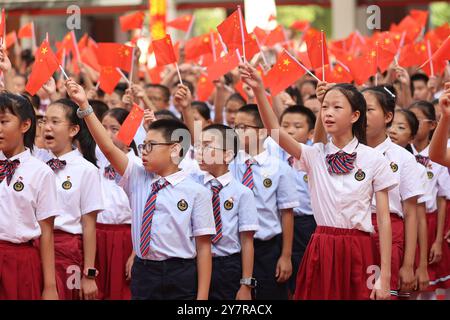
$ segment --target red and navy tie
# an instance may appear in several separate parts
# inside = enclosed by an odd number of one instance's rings
[[[254,163],[255,162],[251,159],[249,159],[245,161],[245,163],[247,167],[242,180],[243,185],[253,190],[254,187],[253,172],[251,167]]]
[[[351,172],[354,168],[354,162],[356,159],[357,154],[356,152],[349,154],[343,151],[339,151],[338,153],[326,155],[326,159],[328,171],[331,174],[345,174]]]
[[[416,161],[426,167],[428,167],[430,160],[430,158],[425,156],[419,155],[414,156],[416,157]]]
[[[152,184],[152,191],[150,195],[147,200],[143,214],[141,228],[140,247],[142,258],[148,255],[150,248],[151,230],[153,217],[154,215],[157,196],[157,193],[162,189],[169,185],[169,182],[164,179],[162,179]]]
[[[9,187],[12,178],[15,172],[15,171],[20,164],[20,161],[17,159],[12,161],[8,160],[0,160],[0,184],[6,177],[7,184]]]
[[[108,165],[108,166],[104,168],[104,177],[110,180],[115,180],[116,174],[116,172],[114,168],[110,165]]]
[[[213,191],[212,200],[213,209],[215,224],[216,234],[212,239],[212,243],[215,244],[222,238],[222,223],[220,209],[220,199],[219,194],[223,187],[219,182],[217,185],[212,185],[211,187],[212,193]]]
[[[47,165],[51,166],[50,167],[54,172],[58,170],[62,169],[66,166],[66,162],[65,160],[61,160],[54,158],[56,159],[52,159],[48,161],[47,160]]]

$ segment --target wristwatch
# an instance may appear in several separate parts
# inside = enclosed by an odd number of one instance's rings
[[[83,110],[82,111],[79,107],[77,110],[77,116],[81,119],[82,119],[94,112],[93,108],[89,104],[89,107],[87,109]]]
[[[257,286],[257,282],[255,278],[244,278],[240,280],[240,284],[243,285],[245,285],[251,288],[255,288]]]
[[[86,268],[84,271],[84,276],[89,279],[95,279],[97,277],[98,273],[97,269],[93,268]]]

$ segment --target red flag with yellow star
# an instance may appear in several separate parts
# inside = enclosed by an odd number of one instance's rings
[[[212,52],[211,38],[210,34],[203,34],[205,35],[198,36],[186,41],[184,51],[185,49],[185,58],[188,60],[192,60],[198,58],[198,57]]]
[[[227,46],[229,51],[237,49],[238,48],[242,55],[243,52],[242,44],[243,46],[243,39],[245,43],[247,41],[251,38],[246,30],[244,18],[241,14],[241,10],[239,9],[234,12],[217,27],[217,29],[223,41]],[[241,38],[244,37],[244,39]]]
[[[197,99],[200,101],[207,101],[211,95],[214,89],[215,88],[213,83],[204,75],[202,75],[199,79],[198,83],[197,84]]]
[[[119,18],[121,29],[124,32],[131,30],[137,29],[141,29],[143,25],[145,14],[145,13],[141,11],[135,13],[124,15]]]
[[[108,66],[106,67],[101,67],[100,75],[98,80],[99,84],[99,87],[107,94],[111,94],[121,79],[121,75],[116,69],[116,67]]]
[[[171,21],[167,22],[167,26],[175,29],[185,31],[183,32],[188,32],[190,28],[193,21],[193,16],[191,15],[183,15]]]
[[[228,52],[228,54],[220,58],[215,62],[208,67],[208,76],[209,80],[213,81],[218,79],[225,74],[238,67],[240,62],[240,55],[236,51]]]
[[[48,42],[44,41],[39,48],[36,53],[35,60],[34,64],[26,85],[26,90],[31,96],[35,95],[38,90],[48,81],[53,74],[59,67],[59,63]]]
[[[325,33],[318,31],[319,32],[314,32],[308,36],[305,40],[307,45],[307,48],[309,59],[313,68],[317,69],[329,64],[329,59],[327,46],[326,41]]]
[[[33,38],[33,22],[30,22],[19,29],[18,33],[18,37],[19,39],[28,38]]]
[[[286,37],[284,29],[282,25],[280,25],[270,32],[265,41],[265,45],[266,45],[270,47],[274,46],[279,43],[285,43],[286,41]]]
[[[129,114],[123,123],[117,135],[117,140],[122,141],[125,145],[129,146],[133,140],[140,125],[144,116],[144,110],[136,104],[134,103],[131,109]]]
[[[264,78],[264,82],[266,87],[270,89],[272,96],[276,95],[285,89],[290,85],[296,81],[305,74],[305,70],[301,67],[297,61],[284,50],[279,56],[277,62]]]
[[[425,41],[423,41],[416,43],[412,43],[404,46],[401,51],[399,62],[400,66],[405,67],[419,66],[422,63],[428,59],[427,45]]]
[[[166,34],[164,38],[157,40],[152,41],[153,49],[155,54],[156,62],[158,66],[162,66],[174,63],[178,62],[177,61],[177,60],[174,49],[172,43],[170,35]]]
[[[131,72],[132,60],[133,48],[129,46],[118,43],[98,43],[97,54],[98,61],[99,65],[104,66],[109,66],[118,67],[123,70],[127,72]]]
[[[12,31],[6,35],[6,49],[8,49],[17,42],[17,36],[16,31]]]

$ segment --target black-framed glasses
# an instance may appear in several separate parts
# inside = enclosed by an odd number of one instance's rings
[[[207,150],[207,149],[211,151],[212,150],[217,150],[226,151],[226,149],[212,146],[208,145],[196,145],[192,148],[194,148],[194,151],[198,152],[202,151]]]
[[[241,124],[237,124],[236,126],[235,124],[235,129],[238,130],[242,130],[244,131],[250,128],[255,129],[263,129],[263,127],[254,126],[250,125]]]
[[[144,150],[146,153],[150,153],[153,149],[154,146],[161,145],[172,145],[176,143],[177,142],[163,142],[159,143],[155,142],[149,142],[142,144],[138,145],[138,149],[141,154]]]

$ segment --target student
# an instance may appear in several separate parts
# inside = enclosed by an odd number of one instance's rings
[[[279,130],[279,125],[267,99],[261,77],[249,63],[240,66],[242,80],[254,90],[263,121],[272,136],[279,134],[280,146],[295,158],[294,167],[308,174],[313,212],[318,226],[307,248],[298,273],[295,299],[390,299],[391,229],[389,214],[388,190],[396,186],[396,182],[388,163],[382,154],[365,145],[366,115],[366,106],[364,98],[352,85],[340,84],[326,90],[324,84],[319,85],[318,92],[324,99],[316,129],[316,136],[324,136],[324,131],[331,136],[331,141],[326,143],[317,143],[313,146],[300,144],[288,134]],[[376,254],[370,234],[374,231],[371,219],[371,198],[376,195],[378,223],[380,237],[381,261],[378,278],[372,288],[368,285],[374,277],[371,273],[376,263]]]
[[[419,122],[419,129],[412,146],[413,152],[416,157],[416,160],[426,168],[429,179],[432,198],[426,203],[427,215],[429,258],[428,272],[430,277],[430,285],[429,290],[434,290],[438,288],[442,288],[446,289],[450,284],[449,269],[447,263],[450,252],[449,246],[444,245],[446,210],[446,199],[449,198],[449,189],[450,183],[448,169],[433,162],[429,159],[429,145],[433,132],[436,127],[436,119],[435,110],[432,104],[426,101],[417,101],[412,104],[409,110],[415,114]]]
[[[215,217],[216,233],[212,239],[212,247],[213,263],[210,296],[210,300],[251,300],[251,290],[255,287],[256,283],[253,277],[254,251],[253,240],[254,234],[258,227],[258,219],[254,197],[252,192],[238,181],[234,179],[228,168],[229,163],[236,157],[239,146],[238,136],[232,128],[219,124],[203,127],[199,142],[196,146],[196,157],[203,173],[194,175],[197,181],[209,189]],[[183,117],[192,132],[194,129],[195,113],[191,111],[191,95],[186,86],[180,86],[174,97],[174,102],[182,108]]]
[[[397,181],[397,186],[389,191],[389,207],[391,214],[392,236],[391,281],[391,294],[397,297],[399,293],[408,293],[413,291],[415,283],[414,265],[417,241],[417,215],[416,211],[418,198],[425,193],[425,186],[419,183],[421,176],[421,171],[413,155],[405,149],[394,143],[387,135],[387,128],[391,126],[395,110],[395,96],[393,87],[378,86],[369,88],[362,91],[367,104],[367,137],[368,145],[382,153],[388,161]],[[376,232],[373,237],[378,248],[379,244],[376,211],[376,200],[372,199],[372,222]]]
[[[191,105],[192,105],[192,109],[194,120],[194,121],[198,121],[201,125],[202,129],[212,124],[211,116],[211,112],[207,104],[203,102],[199,101],[193,101]]]
[[[428,264],[428,238],[427,233],[426,202],[432,198],[429,186],[429,181],[425,167],[417,163],[417,166],[421,173],[418,183],[422,184],[425,190],[425,194],[421,196],[417,199],[416,211],[417,219],[418,248],[415,261],[415,277],[414,292],[420,292],[426,290],[429,285]],[[404,148],[412,154],[413,152],[411,144],[418,131],[419,123],[414,113],[410,111],[402,109],[397,109],[395,113],[391,127],[389,129],[389,136],[392,142]],[[406,298],[409,294],[401,294],[399,297]]]
[[[69,96],[78,103],[84,119],[100,148],[118,174],[122,177],[120,183],[129,196],[132,210],[132,226],[133,246],[136,256],[132,269],[131,286],[132,299],[207,299],[211,276],[211,236],[215,234],[215,227],[211,201],[207,196],[208,190],[195,182],[184,172],[178,170],[178,163],[184,157],[189,134],[186,126],[179,121],[159,120],[151,124],[144,144],[140,146],[142,153],[143,165],[138,165],[129,159],[120,149],[116,147],[99,121],[92,113],[83,90],[75,81],[67,80],[66,85]]]
[[[238,93],[234,93],[226,100],[224,108],[225,114],[225,124],[233,128],[234,128],[235,124],[235,118],[237,113],[240,108],[246,104],[246,102],[244,98]]]
[[[289,282],[289,287],[290,295],[294,295],[296,283],[296,275],[305,251],[316,226],[311,206],[308,182],[308,177],[305,172],[294,170],[296,185],[300,193],[300,206],[293,209],[294,213],[294,239],[292,253],[292,260],[293,272]],[[293,137],[299,143],[310,144],[314,134],[314,127],[316,118],[312,111],[305,107],[296,105],[288,107],[281,115],[280,120],[281,130],[283,130]],[[292,168],[294,162],[292,157],[285,151],[272,139],[268,138],[267,150],[274,156],[289,164]]]
[[[428,86],[429,77],[425,74],[421,73],[417,73],[412,75],[410,79],[411,87],[411,91],[413,96],[413,100],[418,101],[422,100],[425,101],[431,100],[432,94],[429,89]]]
[[[292,264],[291,260],[293,236],[293,209],[299,205],[300,194],[295,187],[295,180],[288,164],[270,155],[264,146],[267,135],[260,118],[257,105],[245,105],[237,112],[235,120],[235,128],[238,133],[243,149],[230,165],[230,170],[235,178],[254,192],[258,214],[259,228],[255,235],[254,245],[255,249],[255,256],[254,275],[258,283],[256,294],[256,300],[271,299],[288,299],[288,287],[287,282],[292,273]]]
[[[445,90],[443,94],[439,100],[439,108],[441,113],[441,117],[434,134],[430,144],[430,149],[429,151],[431,160],[444,166],[450,167],[450,149],[448,146],[450,139],[450,82],[445,84]]]
[[[132,252],[131,229],[131,210],[128,197],[125,192],[116,182],[116,173],[108,161],[106,162],[101,164],[99,168],[100,172],[105,210],[98,214],[97,219],[96,231],[97,239],[96,262],[99,272],[97,283],[99,288],[99,299],[112,300],[128,300],[132,297],[129,287],[129,282],[131,274],[130,270],[134,256]],[[123,109],[118,108],[111,109],[105,113],[102,119],[102,124],[109,134],[115,145],[123,151],[128,157],[132,161],[139,163],[137,148],[133,140],[129,148],[117,139],[116,136],[129,113]]]
[[[56,175],[56,187],[61,210],[60,214],[55,220],[55,246],[56,268],[58,283],[58,289],[61,299],[66,300],[84,299],[89,300],[95,299],[97,295],[97,286],[95,280],[98,272],[95,268],[96,242],[96,224],[97,212],[104,210],[99,173],[96,165],[95,144],[83,122],[77,116],[78,105],[67,99],[61,99],[50,104],[44,118],[44,136],[46,149],[50,151],[47,163]]]
[[[0,262],[0,300],[20,300],[59,299],[56,287],[53,230],[54,219],[58,212],[54,173],[47,166],[31,155],[35,138],[36,124],[35,114],[32,106],[28,99],[23,96],[2,92],[0,96]],[[40,239],[40,247],[33,246],[33,239]],[[46,192],[41,192],[44,187]]]

